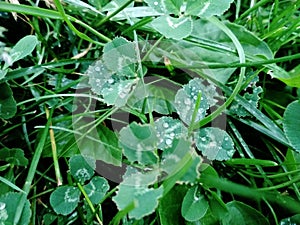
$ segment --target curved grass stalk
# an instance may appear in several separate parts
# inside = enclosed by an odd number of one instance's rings
[[[37,7],[20,4],[20,5],[15,4],[11,4],[3,2],[0,2],[0,7],[1,11],[12,12],[16,12],[22,14],[30,15],[40,17],[44,17],[52,19],[57,19],[66,21],[67,23],[74,32],[81,38],[88,41],[101,46],[104,46],[104,43],[101,43],[94,40],[87,36],[87,35],[80,32],[73,26],[71,22],[74,22],[80,25],[95,35],[100,39],[106,42],[112,41],[111,40],[111,39],[100,33],[96,30],[88,25],[79,20],[74,17],[71,16],[64,13],[57,12],[53,10],[45,9]]]
[[[222,105],[216,110],[212,113],[206,117],[204,118],[197,124],[193,126],[193,129],[199,129],[200,127],[205,125],[210,122],[222,113],[231,103],[238,94],[243,85],[243,82],[245,74],[245,67],[241,67],[239,77],[237,84],[232,93],[223,105]],[[231,39],[236,48],[238,55],[239,55],[240,63],[245,63],[245,59],[246,59],[243,47],[237,38],[229,28],[227,27],[220,21],[215,17],[212,17],[208,19],[210,22],[214,24],[222,30]]]

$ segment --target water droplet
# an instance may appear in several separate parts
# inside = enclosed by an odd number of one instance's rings
[[[175,133],[170,133],[170,136],[173,137],[175,136]]]
[[[206,137],[201,137],[201,141],[203,141],[203,142],[207,140]]]
[[[0,202],[0,210],[3,210],[5,208],[6,204],[2,202]]]
[[[110,84],[114,83],[114,78],[113,80],[112,78],[108,80],[109,85]]]
[[[156,0],[153,4],[156,6],[159,4]]]
[[[227,141],[230,139],[227,137],[225,137],[224,140]]]
[[[169,126],[168,123],[164,122],[166,123],[163,123],[163,127],[166,128],[170,127]]]
[[[100,67],[96,66],[98,67],[95,67],[95,71],[98,72],[101,70]]]
[[[185,105],[186,104],[187,105],[191,105],[191,100],[187,98],[184,100]]]
[[[167,145],[171,145],[172,144],[172,140],[171,139],[167,139],[166,142]]]

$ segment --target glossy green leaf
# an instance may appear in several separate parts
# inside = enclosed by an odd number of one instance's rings
[[[180,161],[188,152],[193,150],[191,146],[192,145],[191,140],[187,140],[184,138],[180,138],[178,139],[174,139],[171,146],[163,151],[162,156],[162,158],[161,169],[169,175],[172,175],[175,171]]]
[[[151,24],[156,31],[157,31],[163,35],[167,38],[171,38],[177,40],[183,39],[191,34],[193,26],[193,22],[191,18],[187,17],[176,18],[169,16],[160,16],[152,21]]]
[[[151,7],[158,12],[168,14],[172,14],[179,15],[180,11],[180,9],[184,1],[182,0],[145,0],[146,3]]]
[[[86,181],[91,179],[94,174],[94,171],[96,167],[95,159],[94,159],[90,157],[79,155],[75,155],[71,157],[69,161],[70,170],[71,174],[78,182],[83,183]]]
[[[10,119],[11,118],[16,114],[17,110],[16,102],[13,96],[12,90],[11,90],[10,86],[6,83],[0,83],[1,94],[0,97],[0,118],[6,119]]]
[[[143,170],[139,170],[131,166],[127,166],[127,169],[125,174],[123,175],[123,179],[122,184],[130,186],[145,186],[152,185],[156,183],[160,174],[160,173],[159,169],[155,168],[147,167]]]
[[[10,225],[14,224],[15,211],[17,207],[21,197],[24,194],[18,193],[9,192],[9,193],[0,196],[0,224],[6,225]],[[18,225],[28,225],[30,220],[31,214],[30,204],[28,200],[26,200],[25,206],[24,206],[21,217],[18,223]]]
[[[196,109],[197,111],[195,122],[201,120],[206,115],[206,111],[209,107],[206,96],[204,94],[201,88],[202,87],[201,80],[197,78],[195,78],[192,80],[187,84],[183,86],[183,88],[178,91],[175,97],[175,107],[182,121],[189,125],[192,121],[192,117],[195,109],[197,99],[199,94],[201,94],[201,100],[199,109]]]
[[[116,204],[119,210],[123,209],[130,204],[130,203],[135,202],[136,208],[129,212],[129,217],[131,218],[140,219],[154,212],[154,211],[158,205],[158,199],[162,197],[163,192],[163,188],[161,187],[160,187],[156,189],[152,188],[148,188],[147,186],[131,186],[124,184],[120,184],[119,189],[116,196],[112,198],[114,199],[113,200]]]
[[[127,41],[126,39],[121,37],[116,37],[118,38],[115,38],[110,42],[105,45],[103,49],[103,61],[108,70],[112,71],[112,73],[118,73],[116,72],[122,73],[123,76],[128,77],[134,77],[135,75],[134,70],[135,66],[134,65],[137,61],[137,57],[135,48],[135,44],[132,42]]]
[[[231,138],[225,131],[215,127],[209,127],[201,129],[199,131],[195,132],[194,139],[195,137],[195,143],[199,151],[210,160],[220,160],[218,161],[226,160],[230,159],[233,155],[235,151],[234,146],[234,144]]]
[[[280,221],[280,225],[295,225],[300,224],[300,214],[296,214],[296,215],[286,218],[285,218]]]
[[[119,37],[106,44],[103,49],[103,56],[101,60],[96,61],[93,65],[89,66],[88,70],[86,72],[89,78],[89,83],[96,94],[103,96],[103,102],[109,105],[114,105],[118,107],[121,107],[125,105],[130,95],[133,88],[138,82],[135,63],[137,62],[137,58],[134,43],[128,41],[124,38]]]
[[[10,53],[10,59],[11,61],[9,65],[6,66],[8,66],[12,65],[15,62],[27,56],[32,53],[38,43],[38,40],[36,36],[32,35],[27,35],[18,41],[14,47],[12,49]]]
[[[186,183],[193,184],[197,183],[197,180],[200,176],[199,169],[203,161],[201,157],[195,154],[195,155],[191,156],[193,157],[193,161],[192,164],[185,174],[182,176],[178,182],[182,182]]]
[[[185,223],[184,219],[181,215],[181,207],[183,199],[187,191],[187,187],[183,185],[177,185],[179,186],[174,186],[169,192],[160,199],[160,202],[158,210],[161,224],[164,225],[181,225]]]
[[[114,105],[120,107],[125,105],[130,95],[132,88],[138,83],[138,78],[133,79],[129,79],[125,74],[129,74],[121,72],[127,69],[125,68],[116,74],[109,70],[106,66],[102,60],[97,60],[95,64],[89,67],[87,71],[87,75],[89,76],[89,84],[91,85],[92,91],[99,95],[103,95],[103,102],[109,105]]]
[[[121,166],[122,162],[122,151],[118,146],[118,139],[115,133],[108,128],[101,125],[97,127],[98,135],[99,133],[99,138],[102,142],[101,144],[97,143],[97,147],[94,155],[92,156],[97,160],[101,160],[105,162],[105,163],[112,164],[117,166]]]
[[[296,87],[300,88],[300,65],[297,66],[293,69],[290,71],[289,72],[290,77],[287,79],[281,81],[285,82],[288,85],[292,87]]]
[[[157,131],[158,143],[158,148],[162,150],[171,147],[174,140],[174,139],[178,139],[182,137],[187,137],[188,132],[186,127],[182,124],[180,120],[174,119],[170,117],[162,117],[157,120],[154,122],[156,133]]]
[[[174,101],[176,92],[175,91],[165,87],[162,87],[156,84],[155,85],[147,84],[140,82],[139,82],[137,86],[134,90],[127,103],[130,107],[131,108],[144,113],[148,113],[152,111],[165,115],[171,114],[171,113],[175,111],[174,105]]]
[[[231,63],[239,61],[235,48],[230,38],[221,30],[209,21],[202,19],[194,20],[193,26],[194,28],[192,34],[187,39],[188,43],[184,42],[178,44],[184,49],[182,53],[177,50],[176,52],[181,59],[186,59],[187,63],[193,62],[196,64],[205,65],[209,68],[209,64],[214,63]],[[228,22],[224,22],[227,27],[236,35],[244,49],[247,61],[256,61],[264,59],[273,59],[273,54],[268,45],[263,41],[243,26]],[[220,82],[225,83],[236,69],[236,68],[206,69],[199,69],[207,75],[212,77]],[[269,67],[275,69],[273,64]]]
[[[293,147],[296,151],[300,152],[300,138],[299,140],[300,134],[300,101],[298,100],[289,104],[284,113],[283,122],[283,126],[285,134],[287,138]]]
[[[169,148],[165,148],[162,155],[161,167],[160,168],[164,173],[165,177],[174,175],[174,174],[178,168],[178,165],[182,159],[183,158],[184,158],[186,154],[191,154],[192,159],[192,163],[183,175],[178,178],[177,182],[180,183],[185,182],[190,183],[194,183],[200,175],[199,170],[200,166],[202,162],[202,158],[196,154],[194,154],[194,149],[190,146],[192,146],[192,144],[191,140],[186,140],[186,138],[177,138],[173,141],[171,146]]]
[[[269,225],[269,223],[265,216],[255,209],[241,202],[235,201],[233,201],[226,204],[228,208],[228,213],[222,220],[222,225],[228,225],[226,224],[237,225],[254,225],[258,224],[263,225]]]
[[[199,186],[193,186],[193,187],[189,189],[184,198],[182,203],[181,212],[182,216],[188,221],[196,221],[202,218],[206,213],[209,207],[209,205],[208,201],[205,196],[201,192]]]
[[[213,16],[219,16],[223,14],[224,12],[228,10],[233,0],[187,0],[186,10],[185,14],[190,15],[206,18]]]
[[[299,74],[300,68],[298,65],[297,67],[292,70],[293,71],[288,72],[283,69],[284,68],[278,67],[275,69],[271,69],[270,67],[269,74],[272,76],[270,77],[276,78],[280,80],[285,83],[285,84],[289,86],[294,87],[300,88],[300,78]]]
[[[152,126],[147,124],[143,125],[134,122],[127,126],[123,128],[120,132],[119,145],[123,150],[124,155],[128,158],[129,161],[134,162],[138,162],[143,165],[149,165],[154,164],[158,161],[158,157],[155,151],[157,148],[157,143],[158,139],[157,139],[155,130]]]
[[[93,177],[91,181],[86,185],[85,184],[84,189],[92,203],[94,204],[98,204],[103,198],[109,189],[110,188],[107,180],[101,177],[97,176],[95,177]]]
[[[292,150],[292,148],[289,148],[285,156],[284,164],[285,164],[288,171],[293,171],[300,170],[300,152],[295,152],[297,151]]]
[[[50,198],[50,203],[52,207],[57,214],[67,215],[73,212],[74,210],[77,206],[80,199],[80,191],[78,188],[69,186],[59,186],[55,191],[51,193]]]
[[[0,158],[1,162],[2,160],[14,165],[19,166],[27,166],[28,164],[28,159],[24,156],[24,152],[22,149],[16,148],[8,149],[10,148],[4,148],[0,150]]]

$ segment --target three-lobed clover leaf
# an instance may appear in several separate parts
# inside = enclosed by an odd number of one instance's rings
[[[176,18],[169,16],[161,16],[153,20],[151,24],[155,30],[162,34],[167,38],[171,38],[176,40],[180,40],[190,35],[192,31],[193,27],[193,20],[189,17],[184,17]]]
[[[67,215],[73,212],[74,210],[77,206],[79,202],[80,198],[80,191],[78,188],[69,186],[59,186],[55,191],[51,193],[50,198],[50,203],[52,207],[57,214]]]
[[[75,178],[77,182],[83,183],[86,181],[91,179],[94,174],[94,171],[96,167],[95,161],[93,158],[86,156],[78,155],[74,155],[74,156],[70,158],[69,163],[71,175]]]
[[[154,129],[151,125],[147,124],[142,125],[134,122],[123,128],[120,132],[119,145],[123,150],[124,155],[127,157],[130,162],[138,162],[143,165],[149,165],[154,164],[158,161],[158,157],[155,151],[157,148],[157,140],[156,133]]]
[[[103,198],[109,189],[109,185],[106,179],[102,177],[97,176],[93,177],[95,168],[95,161],[93,158],[80,155],[75,155],[70,158],[69,162],[70,166],[70,171],[73,178],[78,182],[82,184],[87,181],[90,180],[83,188],[86,193],[92,204],[98,204]],[[58,187],[55,191],[51,193],[50,198],[50,203],[52,207],[57,214],[67,215],[73,212],[78,205],[80,201],[81,192],[79,188],[67,185]]]
[[[182,39],[190,35],[193,29],[193,21],[191,16],[196,16],[204,18],[208,18],[215,15],[218,16],[223,14],[227,10],[228,10],[233,0],[189,0],[185,1],[181,0],[145,0],[148,6],[152,8],[159,13],[165,14],[153,20],[151,24],[155,30],[163,35],[168,38],[172,38],[176,40]]]
[[[194,134],[195,143],[199,151],[210,160],[219,160],[219,161],[231,159],[235,151],[234,146],[234,144],[231,138],[227,133],[227,132],[216,127],[207,127],[201,129]]]
[[[187,137],[188,132],[187,129],[180,120],[174,119],[173,118],[164,116],[155,121],[154,125],[157,133],[158,143],[158,148],[162,150],[171,147],[174,140],[174,139],[178,139],[182,137]]]
[[[93,177],[90,182],[86,185],[85,184],[84,189],[92,203],[94,204],[98,204],[103,198],[110,187],[106,179],[102,178],[103,177],[95,176],[97,177]]]
[[[221,15],[226,11],[228,10],[233,0],[187,0],[186,3],[186,9],[185,14],[189,15],[198,16],[203,18],[207,18],[213,16],[217,16]]]
[[[202,90],[203,86],[201,80],[198,78],[196,78],[191,80],[188,84],[184,85],[183,88],[178,91],[175,97],[175,107],[182,121],[189,125],[191,125],[193,115],[195,110],[197,110],[195,121],[199,121],[204,118],[204,117],[209,106],[207,99],[203,91]],[[201,95],[201,99],[200,106],[198,109],[194,109],[196,108],[196,102],[199,95]]]
[[[119,210],[123,210],[130,205],[134,205],[134,207],[129,213],[129,218],[141,219],[141,218],[154,212],[154,211],[158,205],[158,199],[162,197],[163,193],[163,187],[161,186],[155,189],[148,186],[155,183],[157,179],[159,174],[158,170],[149,171],[145,172],[139,171],[132,167],[128,167],[126,172],[123,176],[123,182],[119,185],[117,194],[113,198],[113,200],[116,204]]]
[[[11,164],[18,166],[27,166],[28,164],[28,159],[24,156],[24,152],[22,149],[16,148],[8,149],[10,148],[4,148],[0,150],[0,157],[1,161],[3,160]]]
[[[129,97],[130,97],[131,91],[137,84],[139,79],[137,76],[135,63],[137,62],[137,58],[134,43],[128,41],[124,38],[119,37],[114,39],[110,42],[105,45],[103,51],[103,57],[88,68],[87,72],[86,72],[89,78],[89,84],[91,85],[92,91],[99,95],[103,96],[103,102],[109,105],[114,105],[118,107],[121,107],[125,105]]]

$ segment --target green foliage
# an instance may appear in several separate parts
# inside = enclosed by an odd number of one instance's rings
[[[154,130],[151,125],[141,125],[134,122],[127,127],[123,128],[120,132],[119,146],[123,149],[123,152],[130,162],[138,162],[143,165],[151,165],[157,163],[157,154],[155,153],[157,138]]]
[[[204,155],[209,159],[212,160],[226,160],[231,159],[235,151],[234,146],[234,144],[230,136],[224,131],[218,128],[212,127],[207,127],[209,128],[204,128],[199,131],[200,132],[195,133],[195,142],[197,147],[202,153]]]
[[[77,189],[79,188],[67,186],[61,186],[51,193],[50,202],[50,203],[54,210],[57,214],[67,215],[71,213],[72,213],[77,206],[80,199],[80,190]]]
[[[151,214],[155,210],[158,205],[158,200],[163,194],[163,186],[155,189],[148,186],[155,183],[158,176],[158,171],[154,171],[149,173],[140,172],[135,169],[129,167],[123,177],[123,182],[119,186],[117,194],[113,199],[117,206],[119,210],[123,210],[133,203],[134,207],[129,213],[130,218],[140,219],[147,215]]]
[[[205,196],[206,195],[201,194],[201,191],[200,191],[198,186],[194,186],[188,190],[183,200],[181,211],[183,217],[188,221],[197,221],[203,217],[206,213],[209,207],[209,204]]]
[[[13,117],[16,113],[17,109],[16,102],[13,96],[13,93],[10,87],[7,83],[0,83],[0,87],[2,91],[0,99],[0,118],[7,119],[9,119]]]
[[[208,110],[209,106],[208,102],[204,93],[203,93],[200,79],[195,79],[191,80],[188,84],[183,86],[183,88],[178,91],[175,98],[175,106],[180,117],[182,121],[189,125],[191,125],[193,115],[195,110],[197,110],[197,112],[196,117],[194,122],[203,119],[206,114],[206,110]],[[198,109],[194,106],[196,106],[196,102],[199,95],[200,95],[200,101],[201,99],[200,105]]]
[[[88,184],[84,186],[84,189],[92,203],[95,204],[99,204],[99,203],[104,197],[105,193],[109,190],[109,186],[107,180],[101,177],[93,177]]]
[[[134,225],[161,224],[165,225],[188,224],[250,224],[297,224],[299,220],[300,199],[299,172],[300,168],[299,121],[299,46],[298,35],[300,1],[245,1],[222,0],[156,0],[134,1],[129,0],[47,1],[41,5],[30,0],[16,4],[0,1],[0,32],[0,203],[0,224],[121,224]],[[16,15],[27,20],[20,20],[12,21]]]
[[[173,1],[169,0],[163,0],[159,1],[153,0],[146,0],[146,3],[152,8],[159,13],[167,14],[158,17],[151,22],[154,29],[163,35],[167,38],[171,38],[176,40],[180,40],[190,35],[193,29],[193,21],[191,16],[198,16],[203,18],[207,18],[216,15],[221,15],[228,9],[233,0],[220,1],[216,0],[211,1],[205,0],[200,0],[196,1],[190,0],[186,1],[180,0]],[[177,18],[167,15],[170,14],[180,17]]]
[[[285,131],[286,136],[291,144],[295,150],[299,152],[300,150],[300,142],[299,138],[300,132],[299,128],[300,126],[300,105],[299,100],[298,100],[289,104],[285,111],[283,121],[284,133]]]
[[[15,224],[14,219],[14,218],[16,211],[15,211],[23,194],[21,193],[17,193],[9,192],[9,193],[2,195],[0,195],[0,220],[1,224]],[[25,225],[29,224],[30,219],[31,215],[30,204],[28,200],[27,199],[20,219],[17,224],[20,225]]]
[[[183,199],[186,193],[187,189],[185,186],[175,186],[170,192],[163,196],[164,197],[160,199],[159,211],[160,221],[162,225],[172,225],[170,224],[176,225],[180,225],[184,223],[184,219],[181,215],[181,207]]]
[[[154,29],[155,29],[162,34],[167,38],[172,38],[176,40],[180,40],[190,35],[192,31],[193,23],[192,19],[188,17],[174,18],[170,16],[161,16],[152,21],[152,25]]]
[[[241,202],[235,201],[233,201],[226,204],[228,208],[229,211],[227,215],[226,214],[222,220],[222,224],[245,224],[243,225],[257,224],[268,225],[269,223],[261,213],[253,208]]]
[[[93,176],[95,168],[95,160],[89,157],[84,157],[81,155],[75,155],[70,158],[69,163],[70,169],[70,173],[77,183],[78,188],[73,186],[67,185],[58,187],[56,190],[51,193],[50,198],[50,203],[55,213],[60,214],[65,216],[70,214],[73,212],[80,202],[81,192],[84,192],[85,197],[94,205],[98,204],[104,197],[106,193],[109,189],[109,185],[106,179],[97,176]],[[88,181],[90,181],[81,188],[80,189],[81,185]]]
[[[35,48],[38,43],[37,37],[33,35],[29,35],[24,37],[16,43],[16,44],[11,50],[6,60],[4,65],[0,71],[0,81],[4,78],[8,70],[9,65],[10,66],[17,61],[21,59],[26,57],[26,56],[30,55]]]
[[[28,164],[28,159],[24,156],[24,152],[22,149],[16,148],[11,149],[7,148],[4,148],[0,150],[0,157],[1,161],[5,161],[13,165],[20,166],[27,166]]]

